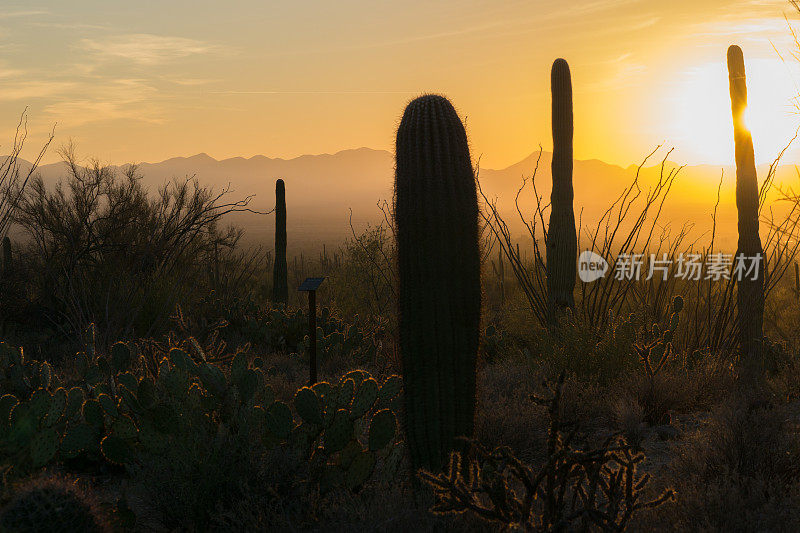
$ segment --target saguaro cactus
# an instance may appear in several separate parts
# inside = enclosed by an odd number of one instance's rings
[[[548,305],[553,318],[558,309],[575,306],[573,293],[577,266],[577,240],[573,207],[574,196],[572,183],[573,163],[573,120],[571,79],[568,63],[563,59],[556,59],[551,68],[552,121],[552,131],[553,141],[551,211],[546,246]]]
[[[285,304],[288,300],[288,286],[287,275],[288,271],[286,257],[287,238],[286,227],[286,212],[285,189],[284,181],[281,179],[276,180],[276,205],[275,212],[276,216],[275,235],[275,259],[273,269],[273,302]]]
[[[474,426],[476,362],[479,338],[481,296],[477,193],[465,130],[452,105],[445,97],[425,94],[408,104],[397,132],[396,145],[395,216],[397,236],[399,276],[399,328],[404,380],[407,437],[414,467],[437,471],[443,467],[451,451],[458,446],[456,436],[472,436]]]
[[[752,136],[744,121],[744,114],[747,104],[747,91],[744,61],[742,51],[738,46],[733,45],[728,48],[727,59],[734,134],[736,170],[736,201],[738,213],[738,242],[737,257],[744,257],[749,266],[753,257],[760,257],[756,276],[748,275],[743,276],[738,280],[737,307],[737,318],[741,356],[753,363],[759,356],[762,337],[764,302],[764,266],[762,245],[760,240],[758,215],[759,205],[759,194]]]
[[[498,259],[496,264],[492,261],[492,267],[498,279],[498,286],[500,295],[501,305],[505,304],[505,275],[504,261],[502,253],[502,250],[498,250]]]
[[[7,236],[2,239],[2,270],[4,274],[10,271],[12,263],[12,251],[10,238]]]

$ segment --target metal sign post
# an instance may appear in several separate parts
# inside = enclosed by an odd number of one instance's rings
[[[316,339],[316,291],[325,278],[323,277],[306,278],[300,286],[299,291],[308,293],[309,319],[309,343],[310,381],[310,386],[312,386],[317,382]]]

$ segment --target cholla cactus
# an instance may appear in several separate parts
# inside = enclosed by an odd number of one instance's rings
[[[665,364],[672,352],[672,341],[676,330],[679,324],[680,314],[683,308],[684,302],[682,296],[677,296],[673,298],[672,307],[672,311],[668,325],[662,332],[656,323],[648,332],[649,336],[654,337],[651,341],[645,344],[636,344],[634,347],[644,364],[649,376],[654,376]]]
[[[477,192],[465,130],[454,108],[445,97],[425,94],[408,104],[397,132],[396,150],[395,205],[399,275],[399,324],[405,395],[407,436],[414,467],[437,471],[444,466],[450,453],[457,445],[457,437],[472,436],[474,426],[476,362],[478,348],[481,298]]]
[[[672,303],[672,312],[668,325],[662,332],[656,323],[650,329],[645,331],[646,336],[652,339],[648,342],[636,344],[633,347],[638,357],[646,375],[648,387],[642,400],[646,421],[651,425],[668,422],[669,414],[667,408],[659,403],[656,399],[655,389],[657,376],[667,363],[672,359],[674,351],[672,342],[680,320],[680,314],[685,303],[681,296],[674,296]]]
[[[531,397],[534,402],[546,407],[550,419],[545,460],[539,470],[524,464],[505,445],[490,451],[471,439],[469,455],[453,453],[445,471],[441,473],[420,472],[421,479],[433,489],[435,501],[430,510],[436,514],[471,514],[505,531],[624,531],[631,518],[639,511],[659,506],[674,499],[674,491],[666,490],[651,499],[644,499],[644,490],[650,475],[638,473],[638,467],[645,458],[643,454],[635,452],[620,435],[611,436],[595,449],[575,448],[573,441],[574,432],[567,432],[560,415],[564,377],[563,372],[555,386],[547,385],[553,395],[549,398]]]

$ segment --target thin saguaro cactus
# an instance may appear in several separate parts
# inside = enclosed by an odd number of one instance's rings
[[[11,270],[12,264],[12,250],[10,238],[7,236],[5,236],[2,241],[2,270],[3,274],[7,274]]]
[[[275,235],[275,259],[273,269],[273,302],[286,304],[288,300],[288,271],[286,257],[287,240],[286,225],[286,212],[285,189],[284,181],[281,178],[276,181],[276,203],[275,214],[276,218]]]
[[[740,356],[750,364],[758,360],[763,333],[764,295],[764,270],[763,251],[759,233],[759,191],[754,156],[752,135],[746,125],[744,116],[747,105],[747,90],[744,60],[741,48],[732,44],[727,50],[727,57],[735,149],[736,175],[736,202],[738,214],[738,243],[736,260],[755,267],[756,271],[753,275],[746,272],[737,278],[737,321],[739,329]]]
[[[552,119],[552,130],[553,142],[551,209],[546,246],[548,306],[551,319],[555,319],[557,311],[566,307],[574,307],[574,292],[577,264],[577,239],[573,206],[574,195],[572,182],[573,172],[573,119],[571,75],[567,61],[559,58],[554,61],[551,71]]]

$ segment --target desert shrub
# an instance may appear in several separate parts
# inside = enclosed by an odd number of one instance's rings
[[[687,373],[677,368],[668,368],[651,378],[638,372],[632,372],[621,377],[619,382],[612,388],[615,398],[626,400],[641,409],[642,419],[648,426],[670,424],[671,413],[685,411],[694,406],[695,385]]]
[[[27,126],[27,107],[21,115],[15,131],[14,138],[9,148],[9,152],[0,162],[0,237],[6,237],[13,220],[14,214],[19,198],[23,193],[30,180],[34,175],[41,160],[45,154],[54,137],[55,133],[51,132],[45,143],[28,168],[24,168],[20,157],[22,153],[28,133]]]
[[[537,394],[543,384],[558,377],[560,369],[541,364],[533,364],[520,357],[512,357],[483,367],[477,377],[478,402],[475,437],[484,447],[508,446],[520,460],[536,463],[545,457],[548,422],[547,413],[530,400],[531,395]],[[595,380],[579,378],[573,375],[566,377],[561,393],[564,399],[561,403],[559,416],[563,425],[589,433],[595,431],[609,420],[607,401],[609,388],[600,386]]]
[[[163,186],[155,196],[148,195],[134,166],[127,167],[121,177],[116,170],[94,161],[86,167],[79,165],[71,148],[67,147],[61,153],[69,170],[65,179],[49,191],[41,178],[33,179],[18,201],[14,219],[30,243],[29,272],[35,274],[29,281],[32,303],[42,309],[43,317],[68,339],[73,338],[90,323],[96,323],[104,346],[117,339],[161,333],[167,317],[177,303],[193,301],[202,291],[201,281],[206,279],[206,264],[197,259],[213,255],[215,247],[234,247],[242,233],[234,228],[219,230],[218,225],[224,214],[245,209],[249,199],[226,202],[227,188],[217,193],[190,179],[176,180]]]
[[[778,371],[767,376],[766,382],[769,389],[775,397],[790,402],[797,401],[800,397],[800,359],[796,355],[791,357],[780,366]]]
[[[789,429],[787,416],[780,410],[753,406],[750,400],[734,397],[714,410],[708,429],[699,436],[696,451],[697,455],[694,459],[696,472],[712,477],[726,470],[734,471],[746,476],[753,477],[760,473],[772,479],[787,481],[798,478],[800,474],[800,464],[797,460],[800,453],[800,443]]]
[[[561,318],[558,329],[543,332],[539,337],[535,338],[531,347],[533,354],[555,368],[582,377],[596,379],[601,383],[607,383],[620,374],[628,371],[636,365],[637,361],[632,351],[638,329],[645,323],[641,315],[632,313],[627,316],[612,318],[604,334],[600,334],[587,325],[581,317],[568,312]]]
[[[256,531],[301,529],[309,526],[315,521],[318,508],[317,502],[319,495],[310,485],[304,482],[308,475],[308,464],[297,450],[280,447],[270,450],[260,458],[253,472],[251,480],[242,480],[241,486],[236,489],[236,496],[227,507],[219,510],[211,516],[211,529],[223,531]]]
[[[312,484],[306,482],[310,475],[307,462],[289,449],[277,448],[264,455],[259,468],[258,482],[241,491],[241,498],[230,507],[216,514],[212,519],[212,529],[223,531],[273,531],[277,530],[322,529],[326,531],[465,531],[463,527],[452,527],[452,520],[436,517],[419,508],[416,504],[405,473],[409,467],[406,461],[398,468],[383,461],[376,463],[374,476],[357,492],[339,490],[322,492]]]
[[[624,397],[613,399],[610,406],[611,414],[611,419],[617,429],[629,444],[637,451],[642,449],[642,444],[646,436],[646,426],[644,410],[637,400],[631,398]]]
[[[490,363],[495,362],[509,355],[510,343],[506,338],[504,331],[491,322],[484,330],[481,339],[480,350],[479,354],[480,358],[480,363]]]
[[[758,531],[793,532],[800,528],[800,484],[796,483],[785,485],[777,483],[766,475],[759,474],[754,477],[748,477],[736,472],[726,472],[701,484],[683,483],[678,487],[680,497],[673,509],[665,510],[663,515],[648,516],[638,529],[644,531],[658,530],[707,531],[724,531],[741,532]]]
[[[345,242],[341,250],[343,261],[330,280],[329,294],[335,302],[336,307],[349,316],[364,313],[389,317],[394,315],[396,303],[395,287],[397,274],[394,262],[396,254],[394,238],[391,229],[383,225],[368,227],[358,235],[353,229],[352,237]]]
[[[797,512],[800,493],[800,471],[798,467],[800,455],[800,442],[796,431],[790,424],[785,408],[775,409],[758,405],[761,394],[750,391],[746,394],[733,394],[715,408],[706,424],[702,425],[681,447],[682,451],[668,467],[664,482],[673,484],[678,494],[676,505],[656,512],[650,527],[669,523],[670,527],[682,530],[781,531],[795,531],[800,521],[800,516]]]
[[[268,353],[284,353],[293,354],[306,363],[306,352],[308,345],[308,309],[294,309],[286,306],[260,305],[247,298],[238,299],[227,304],[214,299],[212,295],[202,301],[207,304],[205,316],[218,316],[224,325],[223,336],[244,340],[255,349]],[[318,361],[322,364],[338,360],[361,366],[376,363],[383,358],[382,350],[387,334],[387,324],[378,316],[362,319],[357,315],[345,319],[336,311],[324,305],[317,313],[317,347]]]
[[[519,359],[508,359],[501,362],[485,365],[478,375],[477,386],[477,402],[475,432],[476,439],[485,445],[493,448],[502,445],[508,446],[521,458],[528,461],[541,457],[544,451],[547,426],[546,417],[536,405],[529,400],[530,395],[537,391],[546,374],[542,369]]]
[[[5,335],[5,331],[21,325],[26,305],[24,280],[27,275],[20,264],[19,257],[14,257],[14,252],[19,251],[13,249],[10,239],[7,241],[3,240],[3,248],[8,247],[8,257],[0,257],[0,308],[3,312],[0,316],[0,335]],[[6,255],[5,248],[2,255]]]
[[[785,342],[773,341],[766,337],[764,337],[761,347],[761,367],[764,371],[773,375],[779,374],[797,362],[797,354],[793,353],[789,344]]]
[[[171,528],[203,529],[219,509],[228,508],[241,498],[243,488],[257,481],[258,449],[251,449],[251,443],[241,434],[231,434],[220,427],[220,435],[215,435],[205,432],[181,430],[173,435],[168,446],[159,454],[145,454],[138,463],[132,463],[129,472],[137,488],[147,495],[148,500],[160,514],[163,524]]]

